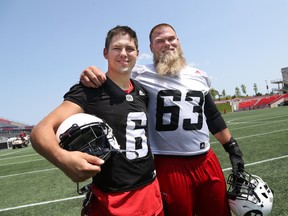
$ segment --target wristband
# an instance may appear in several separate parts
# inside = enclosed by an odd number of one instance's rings
[[[232,137],[231,137],[229,142],[228,142],[224,144],[223,145],[223,146],[225,150],[225,151],[229,153],[229,155],[233,154],[241,157],[242,155],[242,153],[239,146],[238,145],[237,141]]]

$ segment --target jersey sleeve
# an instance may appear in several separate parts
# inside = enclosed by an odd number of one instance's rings
[[[204,112],[207,119],[206,120],[209,130],[213,135],[227,128],[227,126],[221,114],[216,106],[216,105],[212,99],[211,95],[209,92],[205,97],[205,99]]]
[[[81,84],[74,84],[70,89],[63,97],[64,99],[64,101],[69,101],[74,103],[78,105],[86,112],[87,112],[87,104],[89,104],[89,101],[90,95],[93,95],[92,91],[94,90],[92,88],[90,89],[86,87]]]

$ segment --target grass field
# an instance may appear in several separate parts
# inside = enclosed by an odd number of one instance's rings
[[[76,185],[67,178],[62,172],[36,153],[31,146],[21,149],[0,150],[0,183],[1,187],[0,198],[0,216],[18,216],[43,215],[72,216],[80,215],[80,208],[83,197],[76,194]],[[247,171],[253,174],[258,175],[267,182],[270,187],[274,190],[274,203],[271,215],[280,216],[288,215],[288,195],[287,197],[288,186],[288,107],[280,107],[278,108],[248,111],[232,113],[223,115],[233,135],[238,141],[243,153]],[[212,136],[211,138],[212,147],[218,156],[222,166],[225,176],[228,176],[230,169],[230,162],[227,154]]]

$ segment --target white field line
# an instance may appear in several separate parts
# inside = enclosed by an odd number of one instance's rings
[[[280,130],[267,132],[261,133],[256,134],[247,136],[239,137],[236,139],[243,139],[257,136],[261,136],[275,133],[286,131],[288,131],[288,128],[284,129],[282,129]]]
[[[283,129],[275,131],[265,132],[252,135],[239,137],[234,137],[236,140],[248,138],[253,137],[260,136],[264,136],[270,134],[281,132],[286,131],[288,131],[288,127],[287,129]],[[215,142],[211,142],[211,144],[214,144],[219,142],[217,141],[213,141]]]
[[[255,117],[260,118],[258,117],[262,116],[260,120],[253,120],[249,119],[251,118],[250,116],[244,117],[235,118],[228,121],[227,122],[227,123],[236,124],[243,124],[260,122],[264,122],[268,120],[272,120],[272,121],[269,121],[269,123],[277,123],[279,121],[287,121],[287,112],[283,113],[278,113],[278,115],[270,116],[268,116],[265,114],[258,115]],[[285,120],[276,120],[274,122],[273,119],[276,119],[280,117],[284,119]],[[248,121],[243,121],[243,119],[248,119]],[[265,118],[262,117],[264,116]]]
[[[6,158],[0,158],[0,160],[5,160],[19,158],[24,157],[28,157],[38,155],[40,154],[30,154],[28,155],[17,156]]]
[[[2,166],[6,166],[11,165],[20,164],[32,162],[37,161],[43,160],[46,158],[41,158],[39,159],[31,160],[19,162],[9,163],[5,164],[1,164],[0,167]]]
[[[15,150],[8,149],[4,150],[0,150],[3,151],[3,152],[0,152],[1,153],[0,156],[1,157],[14,154],[21,152],[21,153],[27,151],[31,149],[28,147],[24,148]],[[5,153],[7,154],[1,154],[4,152],[4,153]],[[7,153],[5,152],[7,151]]]
[[[288,121],[288,119],[283,119],[285,120],[280,120],[268,122],[264,123],[260,121],[256,121],[240,122],[234,122],[236,123],[229,121],[228,122],[228,127],[234,126],[238,125],[241,127],[236,127],[232,129],[234,130],[243,129],[243,128],[245,129],[250,127],[254,127],[259,125],[262,126],[266,125],[270,125],[274,123],[284,122]],[[243,124],[242,128],[241,125],[241,124]],[[248,124],[250,125],[247,125]]]
[[[30,207],[42,205],[49,204],[53,203],[66,201],[75,199],[84,198],[84,195],[80,195],[82,196],[77,196],[64,198],[60,199],[52,200],[43,202],[35,203],[24,205],[13,207],[8,208],[0,209],[0,212],[8,211],[18,209]],[[248,164],[245,164],[245,166],[252,166],[254,165],[263,163],[272,161],[281,159],[288,158],[288,155],[283,156],[269,159],[256,162]],[[226,169],[221,169],[224,171],[231,170],[231,168],[224,168]]]
[[[288,158],[288,155],[283,155],[285,156],[282,156],[274,158],[264,160],[251,163],[247,164],[245,164],[245,167],[250,166],[256,165],[257,164],[261,164],[263,163],[272,161],[281,159]],[[222,171],[228,171],[232,169],[231,167],[229,168],[222,169]]]
[[[70,200],[82,198],[84,198],[84,195],[80,195],[82,196],[77,196],[66,198],[54,200],[42,202],[30,204],[18,206],[9,208],[1,209],[0,208],[0,212],[8,211],[18,209],[30,207],[42,205],[53,203],[65,201]]]
[[[22,175],[28,174],[32,174],[42,172],[54,170],[59,169],[55,167],[53,168],[46,169],[40,170],[39,170],[28,172],[14,174],[2,176],[0,176],[0,180],[1,178],[12,177]]]

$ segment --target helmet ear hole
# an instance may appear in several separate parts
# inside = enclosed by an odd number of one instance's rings
[[[267,183],[262,180],[259,176],[249,174],[249,173],[245,171],[242,173],[240,173],[236,176],[231,173],[227,178],[228,192],[227,190],[229,204],[231,211],[237,216],[252,216],[257,215],[265,216],[269,215],[272,210],[273,202],[273,194],[272,189],[270,189]]]
[[[70,151],[79,151],[93,155],[101,158],[105,160],[109,158],[113,149],[120,149],[116,139],[113,134],[113,131],[110,126],[101,119],[95,116],[83,113],[79,113],[71,116],[62,122],[58,129],[56,133],[56,138],[60,146],[64,149]]]
[[[253,210],[248,212],[243,216],[263,216],[262,212],[257,210]]]

